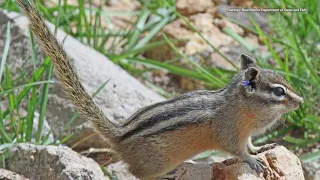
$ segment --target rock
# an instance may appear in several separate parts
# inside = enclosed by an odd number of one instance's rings
[[[258,157],[262,158],[267,164],[268,171],[259,174],[250,168],[249,164],[242,162],[240,162],[233,164],[234,159],[228,159],[220,163],[216,162],[212,164],[203,163],[185,162],[180,166],[166,176],[173,177],[177,180],[201,179],[202,180],[249,180],[262,180],[264,179],[269,180],[273,180],[277,179],[282,180],[290,179],[299,180],[304,180],[303,173],[300,161],[297,156],[296,156],[284,147],[282,146],[277,146],[277,147],[268,151],[258,154]]]
[[[213,179],[212,174],[212,165],[205,163],[183,162],[185,163],[182,164],[173,171],[169,173],[165,176],[163,176],[168,178],[173,178],[176,180],[194,180],[198,179],[205,180],[211,180]]]
[[[42,179],[50,180],[87,179],[95,179],[99,180],[108,179],[104,175],[98,164],[93,160],[84,156],[82,156],[67,147],[47,146],[27,144],[28,143],[14,144],[8,151],[8,156],[5,161],[6,167],[8,170],[16,172],[25,176],[33,180],[44,180]]]
[[[110,80],[107,84],[94,99],[95,101],[110,120],[118,122],[123,121],[139,109],[155,102],[164,100],[164,98],[147,88],[121,68],[114,64],[103,55],[88,47],[82,44],[78,41],[59,30],[56,36],[60,42],[65,39],[63,46],[67,53],[72,58],[72,63],[80,77],[80,79],[88,93],[93,94],[105,81]],[[54,135],[58,137],[62,137],[67,134],[74,133],[78,136],[72,136],[69,142],[75,143],[80,140],[87,139],[78,145],[77,149],[82,150],[90,148],[93,144],[97,148],[106,147],[107,143],[100,138],[99,141],[96,137],[88,138],[88,134],[83,134],[78,130],[82,128],[83,132],[93,132],[92,126],[84,126],[83,123],[87,121],[82,117],[77,118],[68,130],[63,132],[64,128],[72,118],[76,112],[75,108],[66,100],[61,88],[57,82],[50,87],[46,117]],[[18,72],[18,68],[28,69],[32,69],[31,56],[31,45],[30,45],[28,24],[26,18],[14,12],[0,11],[0,25],[1,29],[5,28],[8,21],[11,20],[11,28],[12,40],[7,61],[12,68],[13,72]],[[3,48],[5,37],[3,32],[0,36],[0,49]],[[38,53],[39,60],[43,59],[42,53]],[[50,23],[49,28],[54,28]]]
[[[251,33],[247,34],[244,38],[246,42],[257,47],[261,46],[263,44],[259,44],[259,40],[258,36],[255,35]]]
[[[4,169],[0,169],[0,179],[3,180],[29,180],[29,179],[24,177],[24,176],[18,174]]]
[[[183,15],[187,15],[186,16],[198,13],[200,13],[204,12],[209,8],[213,6],[213,4],[211,0],[177,0],[176,5],[177,11]]]
[[[228,12],[227,11],[228,8],[235,8],[231,6],[224,4],[220,4],[218,7],[218,13],[237,22],[242,25],[249,27],[253,27],[248,17],[247,13]],[[267,14],[266,13],[256,12],[251,12],[251,14],[253,18],[263,31],[267,32],[268,31],[269,31]]]
[[[228,180],[234,180],[232,179],[245,180],[250,179],[254,180],[265,179],[269,180],[274,179],[285,179],[304,180],[303,172],[302,170],[301,163],[298,157],[284,147],[282,146],[278,146],[271,150],[258,154],[258,157],[263,159],[267,165],[268,171],[259,174],[255,171],[251,169],[247,163],[239,163],[228,165],[228,160],[221,163],[213,163],[213,175],[214,179],[221,180],[219,179]]]
[[[219,49],[221,53],[222,53],[233,63],[237,66],[238,66],[239,68],[240,64],[239,58],[242,53],[250,54],[244,47],[237,45],[229,45],[231,46],[226,46],[222,47]],[[210,60],[208,61],[208,65],[212,67],[218,67],[230,70],[235,70],[235,69],[232,65],[216,52],[212,52],[210,55]]]
[[[198,14],[190,16],[190,20],[198,31],[200,31],[203,36],[207,38],[208,41],[218,48],[222,46],[233,44],[237,44],[232,38],[220,31],[220,30],[214,23],[214,17],[211,15],[206,13],[204,14]],[[210,46],[208,44],[203,41],[201,37],[195,33],[195,37],[197,37],[198,38],[192,41],[196,42],[201,43],[203,47],[197,51],[195,52],[199,52],[202,50],[206,49]],[[187,55],[188,54],[193,54],[193,50],[192,52],[190,47],[190,51],[186,50]]]
[[[51,128],[47,120],[46,121],[46,117],[44,117],[43,122],[41,133],[41,137],[44,137],[48,135],[47,144],[55,142],[54,141],[54,137],[52,133],[50,132]],[[32,138],[35,139],[36,137],[39,123],[39,119],[40,115],[38,112],[34,112],[33,129],[32,134]]]
[[[320,159],[316,160],[314,160],[310,162],[303,162],[302,164],[305,177],[306,180],[319,180],[320,178]]]
[[[198,53],[200,53],[205,50],[211,48],[198,34],[187,27],[181,19],[178,19],[167,25],[162,31],[171,38],[181,40],[185,40],[175,45],[185,54],[188,55],[192,55]],[[213,16],[207,13],[200,13],[202,14],[197,14],[189,17],[191,22],[192,22],[197,30],[199,30],[202,35],[211,43],[217,48],[228,45],[233,45],[237,44],[233,39],[222,32],[220,30],[216,25],[215,27]],[[150,50],[146,52],[146,57],[159,60],[169,60],[177,57],[171,48],[165,45],[163,47]],[[158,41],[158,38],[153,40]]]
[[[114,179],[125,180],[139,180],[128,171],[127,166],[127,165],[123,163],[125,162],[120,161],[120,162],[115,163],[108,166],[107,165],[107,170],[115,177],[117,177]]]
[[[221,30],[223,30],[223,28],[227,28],[226,27],[231,29],[231,30],[235,32],[241,36],[244,36],[244,32],[243,28],[242,28],[239,26],[225,19],[215,19],[215,21],[218,25]]]
[[[235,68],[227,61],[221,56],[213,50],[210,48],[207,49],[202,51],[202,52],[191,55],[190,58],[197,62],[204,67],[217,67],[230,70],[235,70]],[[229,60],[237,66],[239,66],[240,60],[239,62],[239,57],[241,53],[245,53],[250,54],[246,49],[241,46],[237,45],[231,45],[227,46],[224,46],[220,48],[219,47],[220,52],[224,54]]]

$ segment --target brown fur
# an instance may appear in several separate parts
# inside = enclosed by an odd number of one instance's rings
[[[42,49],[51,59],[54,65],[57,77],[68,97],[81,114],[85,116],[101,134],[113,144],[113,148],[118,154],[129,166],[129,170],[137,177],[143,179],[156,179],[173,169],[183,161],[203,151],[210,149],[217,149],[239,157],[253,168],[259,171],[263,166],[259,161],[250,155],[247,150],[248,138],[253,135],[262,133],[276,122],[283,114],[298,108],[300,100],[285,94],[281,100],[272,94],[271,84],[278,83],[295,92],[293,88],[279,75],[272,71],[258,67],[253,59],[246,55],[241,54],[241,69],[226,87],[217,91],[196,91],[184,94],[178,97],[143,108],[133,115],[120,128],[113,125],[92,100],[81,84],[78,77],[74,71],[65,52],[54,36],[49,31],[39,13],[28,0],[16,0],[19,5],[28,17],[32,31],[38,39]],[[242,81],[251,81],[250,86],[245,86]]]

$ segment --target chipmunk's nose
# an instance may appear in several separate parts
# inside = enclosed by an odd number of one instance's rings
[[[300,107],[304,101],[304,100],[301,96],[299,99],[298,97],[299,105]]]
[[[304,101],[305,100],[301,97],[298,99],[299,101],[300,106]]]
[[[300,96],[296,94],[293,96],[295,100],[299,103],[300,106],[304,101],[303,97]]]

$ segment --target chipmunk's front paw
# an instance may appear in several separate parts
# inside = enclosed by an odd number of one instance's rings
[[[271,149],[273,149],[277,146],[280,146],[276,143],[270,143],[272,144],[267,144],[262,146],[257,152],[257,154],[267,151]]]
[[[279,146],[279,145],[275,143],[270,143],[272,144],[267,144],[260,147],[255,147],[254,149],[250,149],[251,153],[251,154],[256,155],[263,152],[267,151],[271,149],[273,149],[277,146]]]
[[[258,158],[255,158],[251,156],[247,156],[244,160],[246,162],[250,165],[251,168],[255,170],[259,173],[263,172],[266,168],[267,168],[265,163],[262,159]]]

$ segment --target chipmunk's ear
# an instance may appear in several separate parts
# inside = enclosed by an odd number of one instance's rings
[[[241,70],[244,70],[250,68],[248,67],[252,67],[255,66],[255,62],[256,64],[255,60],[246,54],[243,54],[243,52],[240,56],[241,66]]]
[[[260,72],[258,68],[254,67],[250,67],[246,69],[245,72],[244,78],[243,85],[247,90],[247,92],[251,93],[255,92],[256,87],[256,83],[259,78],[259,76]]]
[[[254,81],[258,80],[260,72],[258,68],[254,67],[250,67],[246,70],[245,75],[245,80],[248,81]]]

